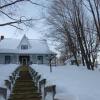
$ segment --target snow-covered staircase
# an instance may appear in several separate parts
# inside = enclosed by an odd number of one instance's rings
[[[19,74],[19,77],[16,81],[14,86],[12,90],[12,92],[8,100],[41,100],[42,99],[41,95],[38,91],[38,87],[35,85],[34,81],[31,76],[29,72],[29,71],[28,67],[24,66],[23,68],[22,66]]]

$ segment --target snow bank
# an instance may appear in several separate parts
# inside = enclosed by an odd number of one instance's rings
[[[9,78],[8,76],[19,66],[16,64],[0,64],[0,87],[5,87],[4,83],[4,79],[5,80]]]
[[[53,67],[53,71],[51,74],[49,66],[43,65],[32,65],[32,69],[33,68],[41,74],[43,78],[46,78],[48,80],[47,85],[50,84],[56,84],[57,88],[57,95],[56,93],[55,98],[59,98],[56,100],[68,100],[66,99],[71,100],[100,100],[100,71],[96,70],[97,71],[90,71],[86,69],[87,68],[81,66],[81,67],[78,68],[77,66],[65,65],[67,66],[61,66]]]

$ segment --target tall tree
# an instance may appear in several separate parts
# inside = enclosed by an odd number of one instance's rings
[[[89,6],[90,9],[89,10],[91,13],[93,17],[95,25],[97,31],[97,35],[98,35],[100,41],[100,0],[86,0],[89,4],[90,8]]]
[[[60,40],[60,43],[63,44],[64,44],[66,52],[71,52],[71,53],[74,57],[76,61],[76,62],[78,66],[77,57],[78,53],[81,53],[78,55],[81,55],[83,62],[83,64],[86,64],[87,68],[93,70],[94,68],[94,64],[92,64],[96,61],[94,60],[97,50],[97,43],[96,38],[97,40],[96,33],[95,31],[94,33],[94,28],[92,29],[87,26],[90,26],[90,24],[87,25],[87,21],[89,23],[91,23],[90,19],[89,22],[86,17],[87,17],[85,10],[86,10],[83,4],[82,0],[54,0],[50,10],[48,19],[47,19],[49,23],[52,27],[54,31],[53,30],[53,34],[51,34],[51,37],[55,38],[56,40]],[[92,30],[93,30],[93,32],[91,31]],[[92,45],[89,45],[90,44]]]
[[[54,40],[59,42],[60,46],[60,48],[58,44],[58,48],[62,51],[66,53],[64,54],[73,55],[75,59],[77,65],[79,65],[77,61],[77,52],[78,50],[76,46],[76,37],[71,28],[70,29],[71,25],[68,21],[69,19],[67,14],[65,5],[63,0],[54,0],[53,3],[52,7],[51,5],[51,11],[50,9],[49,15],[47,19],[47,20],[49,24],[50,25],[51,25],[53,30],[51,34],[48,35],[54,39]]]

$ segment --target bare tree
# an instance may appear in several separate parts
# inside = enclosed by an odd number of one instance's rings
[[[7,21],[0,23],[0,26],[8,26],[8,25],[16,28],[22,30],[22,27],[21,29],[20,25],[29,26],[27,27],[32,27],[32,21],[36,20],[40,20],[38,19],[28,18],[25,16],[16,15],[16,12],[17,8],[21,6],[21,4],[24,4],[29,2],[30,3],[38,6],[42,6],[42,5],[37,3],[32,0],[0,0],[0,16],[4,16],[7,18],[5,19],[9,19]]]
[[[60,50],[65,52],[65,54],[70,54],[74,56],[76,64],[79,65],[77,61],[77,52],[78,50],[76,46],[76,37],[74,33],[72,31],[70,27],[71,24],[67,21],[70,20],[66,17],[69,17],[65,14],[67,14],[66,9],[64,3],[64,1],[62,0],[54,0],[53,3],[54,3],[51,7],[51,9],[49,13],[49,17],[47,19],[49,23],[49,25],[52,25],[53,29],[52,34],[49,35],[53,38],[54,38],[54,40],[59,42],[60,46],[60,48],[58,44],[58,46]]]
[[[54,0],[50,10],[48,19],[47,20],[52,27],[54,31],[52,33],[54,34],[50,34],[55,40],[60,42],[60,44],[64,47],[65,51],[70,52],[74,57],[76,61],[76,62],[78,66],[77,58],[78,53],[82,58],[83,64],[83,65],[86,64],[87,68],[90,69],[94,70],[94,65],[96,57],[97,49],[97,38],[95,30],[95,28],[91,27],[91,21],[86,19],[87,16],[84,10],[86,10],[83,4],[83,1],[81,0]],[[87,26],[87,20],[89,24]]]
[[[82,3],[82,0],[79,0],[75,1],[77,0],[72,0],[73,7],[72,11],[72,15],[73,15],[71,18],[73,28],[77,36],[77,40],[79,44],[82,57],[86,64],[88,69],[90,69],[94,70],[94,65],[96,57],[97,49],[98,45],[96,40],[97,40],[96,32],[94,32],[94,28],[92,28],[92,32],[90,27],[89,29],[86,25],[87,22],[86,17],[86,13],[84,13],[84,9],[85,10]],[[88,32],[86,31],[87,27],[89,31]],[[90,22],[91,24],[91,21]]]
[[[86,0],[89,4],[90,7],[86,7],[91,9],[88,10],[91,12],[91,13],[93,17],[95,25],[97,31],[97,35],[98,35],[100,41],[100,0]]]

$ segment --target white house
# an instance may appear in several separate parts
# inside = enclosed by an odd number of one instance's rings
[[[1,35],[0,46],[0,63],[3,64],[13,63],[13,64],[17,63],[21,64],[25,63],[24,64],[34,63],[35,65],[35,63],[42,64],[48,64],[48,57],[52,55],[55,56],[56,54],[51,51],[50,50],[47,44],[47,41],[46,40],[30,39],[27,38],[25,34],[22,38],[22,39],[5,38],[2,36]]]

